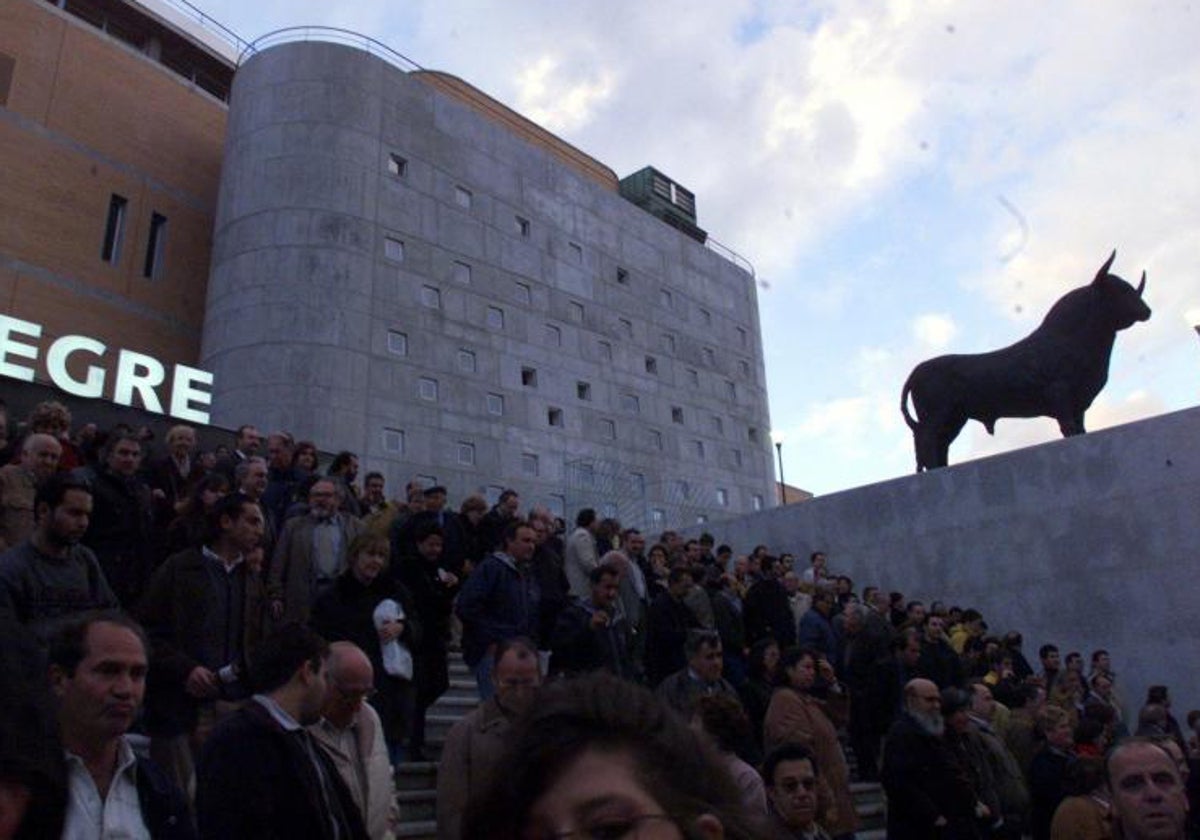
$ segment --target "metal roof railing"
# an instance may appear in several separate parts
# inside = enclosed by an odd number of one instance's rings
[[[339,44],[355,47],[384,60],[405,72],[425,69],[411,59],[375,38],[347,29],[335,27],[310,25],[281,28],[265,34],[246,44],[241,51],[237,62],[239,67],[253,54],[261,50],[284,43],[314,41]]]

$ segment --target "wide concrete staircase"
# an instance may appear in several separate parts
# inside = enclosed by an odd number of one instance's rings
[[[396,836],[416,840],[436,840],[436,807],[437,763],[448,732],[453,724],[476,708],[480,701],[474,679],[458,654],[452,654],[449,666],[451,687],[428,712],[426,734],[426,753],[431,761],[403,763],[396,770],[397,797],[401,822]],[[861,840],[884,840],[886,816],[884,794],[879,783],[854,781],[850,786],[860,824],[857,836]],[[847,743],[843,741],[852,777],[858,778],[855,758]]]

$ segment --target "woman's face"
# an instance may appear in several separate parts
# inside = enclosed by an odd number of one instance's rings
[[[222,489],[206,489],[201,492],[201,501],[205,511],[211,511],[216,502],[226,495],[226,491]]]
[[[605,838],[638,838],[642,840],[683,840],[684,835],[671,819],[665,815],[663,806],[640,784],[634,759],[628,752],[611,752],[588,749],[567,766],[533,804],[523,823],[521,835],[524,840],[546,840],[563,836]]]
[[[467,512],[466,516],[472,527],[478,526],[482,519],[485,513],[484,511],[477,509],[473,509]]]
[[[380,547],[373,547],[360,552],[356,557],[353,567],[353,572],[358,580],[364,584],[368,584],[375,580],[385,567],[388,559],[388,552]]]
[[[1073,742],[1073,737],[1071,725],[1069,720],[1064,720],[1054,727],[1047,735],[1047,741],[1053,746],[1063,750],[1069,749]]]
[[[786,670],[789,683],[793,688],[803,691],[808,690],[812,686],[815,676],[815,664],[811,656],[804,656],[797,663]]]
[[[764,651],[763,656],[764,669],[768,674],[772,674],[777,670],[780,658],[780,651],[777,646],[771,645]]]
[[[295,458],[295,464],[299,467],[309,472],[315,471],[316,465],[316,455],[313,450],[305,448],[297,452]]]
[[[666,553],[660,548],[658,549],[652,549],[649,555],[649,560],[654,568],[662,568],[666,566]]]

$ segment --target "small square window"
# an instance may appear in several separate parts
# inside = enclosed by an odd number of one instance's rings
[[[710,418],[710,428],[714,434],[719,435],[723,434],[723,421],[721,417],[713,414]]]
[[[399,356],[407,356],[408,350],[408,338],[406,333],[398,331],[389,330],[387,334],[387,349],[389,353]]]
[[[503,395],[492,393],[488,393],[486,399],[486,407],[488,414],[496,416],[503,416],[504,412],[504,399]]]
[[[385,257],[389,260],[396,262],[403,262],[405,255],[405,245],[402,240],[392,237],[385,237],[384,244]]]
[[[492,306],[488,306],[486,314],[486,323],[489,328],[495,330],[500,330],[504,329],[505,323],[505,314],[502,308]]]
[[[123,238],[128,201],[125,197],[115,194],[111,194],[106,223],[104,239],[102,246],[102,259],[107,263],[115,264],[119,261],[120,249]]]
[[[705,514],[698,514],[696,517],[696,524],[703,525],[708,522],[708,516]]]
[[[165,249],[168,219],[160,213],[152,212],[143,268],[143,277],[150,279],[158,279],[163,261]]]
[[[547,497],[547,506],[553,516],[560,517],[565,516],[565,497],[557,494],[553,494]]]
[[[674,405],[671,409],[672,422],[679,424],[684,424],[684,413],[682,408]]]
[[[654,449],[661,450],[663,447],[663,441],[661,432],[655,429],[648,429],[646,433],[646,438],[649,446]]]
[[[514,231],[519,235],[523,237],[527,237],[530,235],[531,225],[529,220],[518,215],[514,217]]]
[[[475,465],[475,445],[469,442],[459,441],[457,445],[457,460],[460,465],[471,466]]]
[[[662,335],[661,340],[661,346],[664,351],[672,354],[676,352],[676,339],[674,335],[667,333]]]
[[[731,400],[737,400],[737,392],[736,383],[731,380],[726,380],[726,387],[727,397]]]
[[[719,506],[723,507],[727,507],[729,502],[727,489],[722,488],[717,488],[716,493],[716,501]]]
[[[463,284],[470,284],[472,277],[472,268],[470,264],[460,261],[454,261],[452,264],[452,279],[456,282]]]
[[[618,284],[625,285],[629,283],[629,274],[627,270],[621,267],[617,267],[616,272],[616,281]]]
[[[731,457],[735,467],[740,469],[743,465],[742,452],[738,449],[733,449],[731,452]]]
[[[604,439],[611,440],[615,440],[616,434],[614,421],[606,418],[601,418],[599,425],[601,435]]]
[[[748,362],[744,360],[739,360],[739,371],[741,375],[744,379],[749,379],[750,375],[750,367]]]
[[[399,177],[406,177],[408,166],[408,161],[403,157],[397,154],[393,153],[389,155],[388,164],[388,171],[392,176]]]
[[[686,481],[678,480],[672,482],[672,492],[676,500],[687,500],[690,495],[690,487]]]
[[[437,477],[430,474],[417,474],[414,478],[416,482],[417,482],[424,487],[438,486],[439,484]]]
[[[383,431],[383,445],[384,451],[391,453],[403,454],[405,447],[405,434],[402,430],[391,428],[385,428]]]
[[[584,306],[580,303],[572,301],[568,303],[568,319],[579,324],[584,320]]]
[[[591,384],[585,381],[577,381],[577,398],[580,400],[590,401],[592,397]]]
[[[439,388],[437,380],[429,377],[421,377],[418,381],[418,394],[421,399],[429,401],[436,401],[438,397]]]
[[[621,404],[622,410],[633,413],[638,413],[640,409],[640,403],[639,399],[636,395],[626,393],[621,395]]]
[[[646,490],[644,474],[636,473],[629,473],[629,480],[632,491],[636,496],[644,496]]]
[[[738,327],[737,331],[739,338],[740,347],[744,348],[748,345],[748,334],[746,329],[742,327]]]
[[[548,425],[556,427],[562,427],[564,423],[563,411],[559,408],[551,407],[547,409],[547,419]]]
[[[577,470],[578,478],[580,485],[587,487],[591,487],[595,485],[595,469],[593,464],[588,463],[578,465]]]
[[[606,341],[598,341],[598,352],[601,359],[607,361],[612,361],[613,357],[613,348],[611,343]]]
[[[470,373],[476,372],[476,355],[473,351],[467,350],[459,350],[457,358],[459,371]]]
[[[699,440],[693,440],[692,443],[691,448],[693,456],[703,461],[705,454],[705,449],[703,441]]]
[[[712,317],[711,312],[706,309],[700,308],[700,314],[701,320],[703,325],[707,326],[711,326],[712,322]]]
[[[657,376],[658,370],[657,360],[652,356],[646,356],[644,360],[644,366],[646,373]]]
[[[461,186],[455,186],[455,203],[460,207],[464,209],[471,209],[473,201],[473,195],[471,191]]]
[[[535,454],[527,454],[522,455],[521,459],[522,471],[524,475],[534,477],[539,476],[539,456]]]
[[[555,347],[561,346],[562,342],[562,335],[561,330],[558,326],[551,324],[546,324],[544,331],[545,342],[549,345]]]
[[[532,305],[532,291],[530,285],[522,282],[515,282],[516,292],[516,297],[519,302],[525,305]]]
[[[621,318],[619,320],[619,325],[621,333],[626,337],[633,338],[633,324],[629,319]]]
[[[538,383],[538,378],[537,369],[530,367],[522,367],[521,372],[521,382],[523,386],[536,388]]]
[[[673,295],[668,289],[660,289],[660,305],[669,310],[673,305]]]
[[[700,383],[698,371],[694,369],[687,369],[687,376],[690,386],[694,387],[698,387]]]
[[[655,526],[662,526],[665,521],[665,514],[664,510],[657,508],[652,508],[650,512],[651,523]]]
[[[715,353],[712,347],[705,347],[703,350],[703,357],[706,365],[710,366],[715,366]]]
[[[440,309],[441,301],[440,290],[436,287],[424,285],[421,291],[421,303],[428,308]]]
[[[764,504],[763,496],[760,494],[755,494],[752,498],[752,506],[754,511],[762,511]]]
[[[759,442],[759,430],[755,427],[750,427],[747,429],[748,439],[750,442],[755,443]]]
[[[568,243],[569,248],[569,252],[573,261],[578,264],[582,264],[583,254],[583,249],[579,244],[572,242]]]
[[[615,519],[618,515],[618,507],[614,502],[606,501],[601,504],[600,509],[600,517],[604,519]]]

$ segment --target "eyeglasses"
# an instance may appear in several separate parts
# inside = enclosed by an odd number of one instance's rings
[[[579,840],[637,840],[643,823],[663,820],[670,821],[674,818],[666,814],[645,814],[628,817],[599,819],[586,826],[572,831],[558,832],[527,831],[522,834],[524,840],[565,840],[570,837]]]

